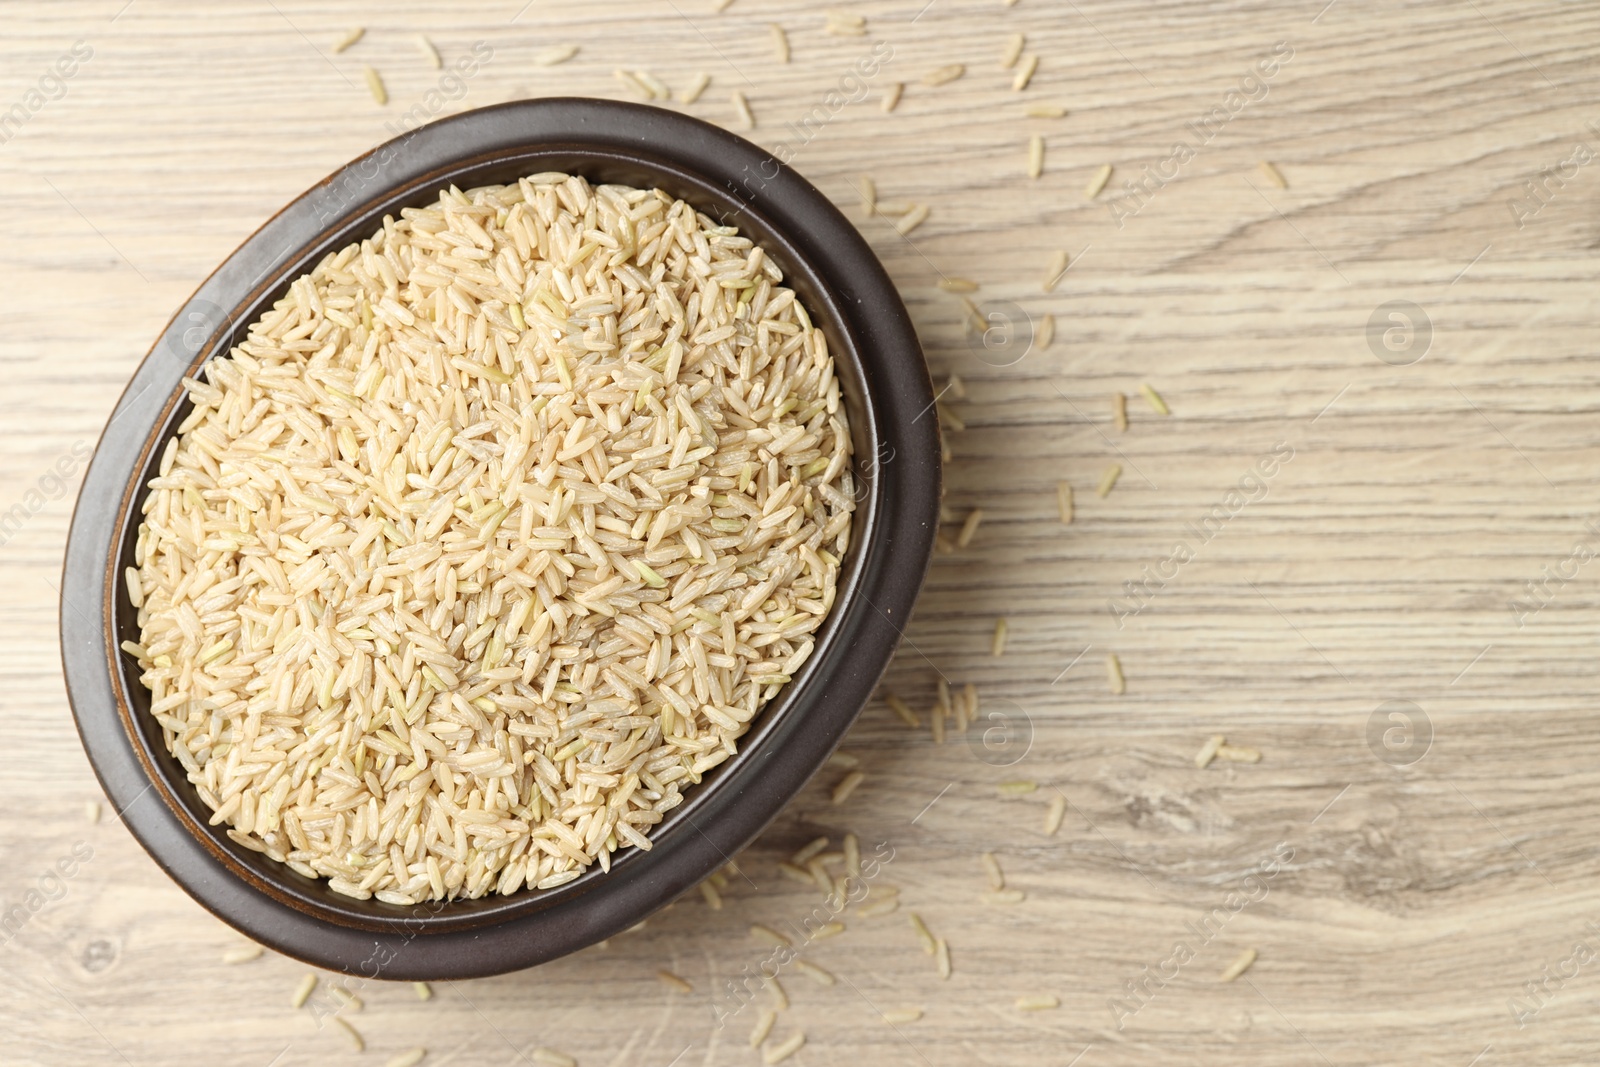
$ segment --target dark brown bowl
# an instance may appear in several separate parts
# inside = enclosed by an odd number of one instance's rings
[[[486,108],[434,123],[389,142],[344,167],[282,210],[227,259],[179,311],[138,369],[103,433],[79,496],[66,553],[60,617],[65,678],[79,733],[97,776],[129,829],[166,872],[203,906],[256,941],[320,967],[390,979],[453,978],[501,973],[557,958],[634,925],[724,864],[762,830],[818,769],[855,719],[888,662],[927,569],[937,521],[940,469],[932,390],[912,324],[884,269],[849,222],[810,184],[757,146],[711,125],[659,108],[585,99],[547,99]],[[441,188],[506,182],[539,171],[568,171],[596,181],[660,188],[733,225],[765,247],[831,342],[852,426],[859,504],[837,598],[808,663],[751,727],[738,755],[716,768],[654,829],[652,850],[619,852],[608,874],[595,867],[561,888],[410,907],[347,898],[227,839],[165,747],[134,659],[119,649],[138,629],[121,577],[132,561],[140,500],[167,441],[190,408],[179,380],[244,337],[246,328],[324,255],[374,233],[384,215],[433,201]]]

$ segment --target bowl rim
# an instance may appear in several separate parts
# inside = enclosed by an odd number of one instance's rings
[[[824,762],[864,705],[894,650],[930,560],[939,500],[940,464],[932,388],[911,321],[884,269],[852,225],[809,183],[758,146],[710,124],[658,107],[577,98],[549,98],[480,108],[413,130],[358,157],[279,211],[236,249],[180,308],[142,361],[102,433],[75,506],[63,570],[60,619],[67,693],[85,750],[115,809],[144,848],[201,905],[259,942],[316,965],[383,978],[461,977],[504,972],[558,957],[631,926],[707,876],[764,828]],[[180,774],[177,785],[135,718],[128,657],[118,647],[117,594],[146,474],[184,406],[180,378],[228,347],[277,295],[330,251],[372,233],[383,214],[430,197],[458,177],[484,185],[486,171],[534,172],[568,156],[570,169],[634,170],[673,193],[686,186],[697,209],[760,234],[815,317],[836,327],[836,360],[857,379],[852,422],[865,418],[872,465],[827,631],[800,675],[763,712],[735,755],[694,788],[651,837],[667,848],[620,853],[610,874],[591,871],[565,886],[479,902],[401,907],[349,900],[239,847],[196,820],[197,796]]]

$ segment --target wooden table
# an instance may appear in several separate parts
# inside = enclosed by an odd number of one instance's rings
[[[529,1063],[542,1045],[589,1065],[759,1063],[746,1041],[759,1005],[714,1025],[723,984],[766,954],[747,927],[801,921],[820,895],[780,875],[778,861],[818,834],[893,849],[879,881],[901,888],[900,913],[863,919],[805,954],[839,978],[826,988],[790,968],[775,1040],[804,1029],[800,1064],[1567,1064],[1600,1056],[1599,730],[1595,729],[1600,371],[1593,352],[1600,235],[1600,6],[1554,0],[1313,0],[1292,4],[898,0],[857,4],[866,36],[826,36],[822,12],[785,0],[643,3],[353,4],[18,0],[6,6],[0,109],[22,104],[28,121],[2,128],[0,509],[25,508],[0,551],[0,708],[0,910],[26,908],[0,947],[0,1059],[16,1064],[371,1063],[425,1045],[429,1064]],[[87,821],[97,791],[68,716],[55,647],[58,571],[76,472],[139,358],[178,303],[258,223],[420,105],[439,114],[534,94],[628,95],[614,68],[644,69],[678,89],[704,70],[713,82],[690,113],[736,126],[730,91],[747,93],[763,146],[787,145],[795,165],[855,218],[906,293],[936,375],[959,374],[966,398],[949,395],[949,516],[985,512],[970,546],[938,558],[887,684],[926,715],[938,678],[977,685],[988,720],[939,746],[874,703],[846,744],[868,778],[840,808],[827,771],[746,855],[719,911],[693,895],[636,932],[531,973],[437,986],[425,1005],[405,986],[364,984],[359,1057],[326,1012],[288,1005],[305,966],[276,956],[225,966],[240,939],[171,884],[111,816]],[[1055,315],[1053,344],[986,348],[966,331],[959,298],[936,283],[966,278],[982,314],[1011,315],[1022,339]],[[858,206],[864,173],[884,200],[932,208],[908,239]],[[414,39],[425,31],[449,63],[483,40],[494,54],[458,86],[427,65]],[[954,975],[942,982],[905,918],[914,909],[950,946]],[[1041,63],[1024,93],[998,63],[1014,31]],[[1210,734],[1265,753],[1259,764],[1192,761]],[[983,849],[1027,899],[986,905]],[[378,108],[363,85],[362,65],[381,70],[393,102]],[[570,63],[541,68],[534,57],[566,41],[584,46]],[[893,55],[858,83],[849,72],[878,42]],[[1076,521],[1057,519],[1057,480],[1076,489]],[[1026,176],[1031,134],[1046,138],[1043,177]],[[1237,982],[1217,977],[1246,948],[1260,958]],[[1059,250],[1072,265],[1048,295],[1040,282]],[[1172,414],[1158,417],[1137,394],[1141,382],[1159,389]],[[772,22],[787,28],[793,62],[773,59]],[[1119,655],[1127,692],[1112,696],[1103,663]],[[1112,426],[1112,394],[1130,395],[1127,431]],[[922,77],[955,62],[966,75],[933,88]],[[1054,797],[1068,805],[1053,837],[1041,825]],[[1094,201],[1084,188],[1106,163],[1116,171]],[[1029,995],[1059,997],[1056,1010],[1018,1011]],[[989,650],[998,616],[1011,633],[1002,658]],[[911,1006],[923,1019],[889,1026],[878,1015]],[[359,24],[366,38],[337,56],[332,43]],[[1109,464],[1124,471],[1109,496],[1094,492]],[[907,85],[893,114],[880,107],[892,82]],[[664,968],[693,985],[684,995],[657,980]]]

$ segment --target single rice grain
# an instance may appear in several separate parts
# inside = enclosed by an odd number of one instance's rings
[[[912,709],[895,694],[889,693],[884,696],[885,704],[909,727],[914,729],[920,727],[920,719]]]
[[[1115,695],[1121,695],[1125,693],[1125,681],[1119,657],[1114,653],[1107,655],[1106,664],[1108,682],[1111,693]]]
[[[777,23],[769,23],[769,30],[776,60],[779,64],[788,64],[791,58],[789,40],[783,27]]]
[[[1070,525],[1074,518],[1074,499],[1072,486],[1067,481],[1059,481],[1057,487],[1057,499],[1059,520],[1064,525]]]
[[[998,890],[1005,888],[1005,878],[998,861],[993,852],[985,852],[981,854],[980,859],[985,870],[991,889]]]
[[[693,987],[686,979],[672,972],[663,969],[656,972],[656,978],[669,988],[684,994],[689,994],[693,992]]]
[[[577,1060],[571,1056],[554,1049],[541,1046],[532,1050],[531,1057],[536,1063],[543,1064],[547,1067],[577,1067]]]
[[[340,1029],[356,1052],[361,1052],[365,1050],[365,1043],[362,1036],[348,1020],[336,1015],[333,1020]]]
[[[699,884],[699,889],[707,905],[713,910],[721,910],[723,903],[722,897],[715,886],[709,880]]]
[[[421,981],[411,983],[413,991],[418,1000],[423,1001],[427,1001],[431,999],[433,995],[431,987],[427,982]]]
[[[434,69],[442,69],[442,60],[436,48],[428,37],[424,34],[417,34],[414,39],[425,60]]]
[[[92,824],[96,824],[100,821],[102,813],[102,806],[100,802],[96,800],[90,800],[85,802],[84,813],[86,820]]]
[[[1027,795],[1036,791],[1038,787],[1038,782],[1030,780],[1009,780],[998,784],[997,789],[1001,796],[1014,797]]]
[[[912,1023],[920,1020],[925,1012],[919,1008],[909,1008],[907,1009],[894,1009],[882,1012],[881,1017],[882,1021],[891,1025],[899,1025]]]
[[[333,44],[332,51],[336,54],[342,53],[360,41],[365,33],[364,27],[354,27],[348,31]]]
[[[1231,982],[1237,979],[1249,969],[1258,958],[1257,950],[1251,948],[1243,951],[1219,976],[1219,982]]]
[[[363,73],[367,86],[372,97],[379,106],[386,106],[389,98],[385,84],[379,72],[370,66],[363,66]]]
[[[859,193],[864,215],[870,217],[875,213],[877,202],[876,186],[874,181],[869,175],[863,174],[860,177]]]
[[[1044,119],[1057,119],[1065,117],[1068,113],[1067,109],[1058,105],[1040,104],[1029,105],[1025,113],[1030,117]]]
[[[918,913],[908,913],[908,919],[926,954],[933,955],[937,950],[937,942]]]
[[[777,1013],[770,1009],[761,1009],[758,1014],[756,1022],[749,1037],[749,1047],[757,1049],[769,1036],[778,1017]]]
[[[968,514],[961,527],[956,543],[959,548],[965,548],[969,546],[984,516],[982,508],[973,508]]]
[[[567,43],[553,46],[541,51],[534,56],[533,61],[536,65],[546,67],[559,65],[572,59],[579,53],[580,49],[579,45]]]
[[[894,82],[889,85],[882,100],[881,108],[884,113],[889,113],[895,110],[903,93],[904,85],[900,82]]]
[[[1212,762],[1225,742],[1225,736],[1220,734],[1210,736],[1202,747],[1196,754],[1194,758],[1194,763],[1197,768],[1204,769]]]
[[[774,945],[786,948],[793,948],[793,943],[787,936],[763,924],[751,924],[750,933],[759,940],[764,940]]]
[[[1069,268],[1069,255],[1064,251],[1056,251],[1050,265],[1045,274],[1042,283],[1043,292],[1051,293]]]
[[[821,986],[830,987],[835,985],[837,980],[834,975],[823,968],[804,959],[795,960],[795,968]]]
[[[306,1003],[318,983],[318,977],[313,973],[308,973],[302,979],[291,996],[291,1006],[298,1009]]]
[[[1105,164],[1096,171],[1085,188],[1085,198],[1089,200],[1095,199],[1105,187],[1111,178],[1114,167],[1110,164]]]
[[[1117,464],[1111,464],[1105,470],[1097,487],[1097,495],[1103,498],[1108,495],[1120,477],[1123,468]]]
[[[1149,405],[1154,411],[1163,416],[1170,415],[1170,411],[1164,399],[1149,384],[1141,383],[1138,389]]]
[[[1041,319],[1035,340],[1037,346],[1041,351],[1048,349],[1054,338],[1056,329],[1056,320],[1053,313],[1046,313]]]
[[[790,1003],[786,993],[778,979],[774,976],[763,976],[763,984],[770,993],[775,1010],[781,1012],[789,1009]]]
[[[385,1063],[385,1067],[417,1067],[427,1056],[427,1049],[419,1046],[398,1053],[388,1059]]]
[[[922,78],[922,84],[929,87],[935,87],[943,85],[960,78],[964,75],[966,69],[964,64],[957,63],[944,66],[930,72]]]
[[[1002,54],[1000,65],[1002,69],[1010,69],[1014,68],[1023,51],[1026,41],[1025,35],[1021,33],[1015,33],[1009,38]]]
[[[711,76],[704,72],[698,72],[687,86],[679,92],[678,99],[681,104],[687,105],[695,103],[712,81]]]
[[[841,805],[859,786],[864,779],[864,772],[857,770],[849,773],[833,788],[831,796],[831,803],[835,806]]]
[[[895,225],[896,231],[903,236],[908,234],[927,219],[930,212],[928,205],[914,204],[909,211],[898,220]]]
[[[1008,638],[1009,626],[1006,617],[998,617],[995,622],[991,639],[991,657],[998,658],[1003,656]]]
[[[1128,424],[1126,401],[1126,395],[1118,391],[1112,395],[1113,418],[1115,427],[1119,431],[1126,431]]]
[[[1284,176],[1276,165],[1268,161],[1260,161],[1258,167],[1268,180],[1281,189],[1288,189],[1288,184]]]
[[[1258,748],[1238,746],[1223,744],[1216,751],[1217,758],[1231,762],[1254,763],[1260,762],[1262,754]]]
[[[803,1031],[797,1031],[781,1042],[769,1046],[763,1050],[763,1061],[768,1067],[772,1067],[786,1059],[800,1049],[805,1043],[805,1036]]]
[[[1021,1011],[1040,1011],[1058,1008],[1060,1004],[1059,998],[1053,995],[1043,994],[1037,994],[1018,997],[1015,1002],[1016,1008]]]
[[[1022,59],[1012,83],[1012,91],[1020,92],[1027,88],[1039,65],[1039,58],[1037,54],[1030,54]]]
[[[756,121],[744,92],[735,89],[730,96],[735,112],[740,121],[743,128],[747,130],[753,130],[756,126]]]
[[[987,891],[981,895],[984,903],[992,905],[1010,905],[1022,902],[1026,895],[1023,890],[1014,888]]]
[[[964,293],[970,293],[978,291],[979,287],[977,283],[969,279],[958,277],[942,277],[937,284],[939,288],[947,292]]]
[[[935,954],[937,969],[941,979],[948,980],[951,976],[952,970],[949,946],[945,939],[941,938],[936,941],[936,950]]]
[[[238,964],[252,961],[261,957],[264,951],[261,945],[249,944],[235,947],[226,951],[221,959],[224,964]]]
[[[1052,836],[1059,830],[1062,824],[1067,806],[1067,802],[1064,796],[1058,794],[1052,797],[1046,809],[1043,825],[1043,831],[1045,835]]]

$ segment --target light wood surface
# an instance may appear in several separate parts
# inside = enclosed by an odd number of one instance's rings
[[[1595,358],[1600,198],[1599,73],[1600,5],[1549,0],[1205,2],[882,0],[848,6],[868,18],[865,38],[824,36],[822,11],[788,0],[738,0],[720,14],[702,0],[474,4],[12,0],[0,14],[0,108],[10,108],[80,39],[94,54],[0,151],[0,507],[39,505],[0,551],[0,912],[56,889],[0,949],[0,1060],[15,1064],[374,1063],[423,1045],[430,1064],[526,1064],[543,1045],[590,1065],[756,1064],[746,1041],[758,1007],[714,1026],[719,986],[765,955],[749,924],[800,922],[820,895],[781,876],[778,861],[819,833],[893,850],[879,881],[901,887],[902,912],[862,919],[805,953],[839,980],[825,988],[790,967],[775,1039],[805,1030],[794,1064],[1567,1064],[1600,1058],[1600,875],[1597,591],[1600,365]],[[495,53],[444,112],[533,94],[626,95],[612,68],[647,69],[677,89],[702,69],[714,80],[690,113],[734,125],[731,90],[747,93],[763,146],[789,145],[796,167],[851,213],[904,290],[936,373],[962,376],[946,495],[953,518],[985,511],[970,547],[939,557],[887,683],[926,715],[938,676],[973,684],[1013,729],[935,744],[874,704],[847,743],[868,777],[843,807],[830,806],[828,770],[749,852],[719,911],[693,894],[637,932],[531,973],[438,986],[424,1005],[404,986],[363,984],[360,1057],[324,1014],[288,1006],[305,966],[276,956],[224,966],[239,938],[174,887],[110,815],[91,825],[83,809],[98,795],[66,708],[55,642],[57,572],[72,499],[42,475],[97,434],[138,360],[181,299],[264,218],[385,132],[440,82],[413,42],[424,31],[450,61],[483,39]],[[980,360],[940,276],[981,282],[975,298],[1057,318],[1050,348]],[[788,126],[821,104],[878,40],[894,49],[861,102],[843,104],[803,146]],[[1424,308],[1432,338],[1388,359],[1374,355],[1368,321],[1391,300]],[[908,241],[857,206],[862,173],[883,198],[932,208]],[[1262,762],[1195,768],[1192,756],[1211,733],[1263,750]],[[1107,604],[1149,567],[1171,579],[1120,626]],[[942,982],[906,920],[913,909],[950,945],[953,976]],[[982,850],[993,849],[1024,902],[986,907]],[[998,61],[1013,31],[1042,62],[1022,94]],[[1158,175],[1136,216],[1110,206],[1148,166]],[[382,71],[394,102],[381,109],[366,95],[361,65]],[[1269,477],[1230,497],[1261,457],[1293,449]],[[92,853],[59,888],[46,874],[78,844]],[[533,56],[568,40],[584,47],[571,63],[543,69]],[[1052,294],[1039,283],[1057,249],[1074,262]],[[1057,521],[1056,481],[1075,486],[1076,522]],[[1046,136],[1045,174],[1026,178],[1030,134]],[[1244,79],[1279,43],[1293,51],[1267,79]],[[1260,958],[1236,983],[1216,976],[1247,947]],[[794,61],[774,62],[769,22],[787,27]],[[921,76],[958,61],[966,76],[934,89]],[[1120,656],[1127,693],[1111,695],[1103,661]],[[1058,996],[1058,1009],[1022,1014],[1016,997]],[[1131,396],[1126,433],[1110,423],[1115,391]],[[1103,163],[1117,171],[1093,203],[1084,186]],[[1055,796],[1069,804],[1054,837],[1040,827]],[[1157,417],[1135,389],[1156,386],[1173,413]],[[889,1026],[879,1011],[920,1006],[921,1021]],[[1562,570],[1527,613],[1525,583]],[[358,24],[366,39],[337,57],[331,43]],[[1003,658],[989,655],[999,615],[1011,629]],[[1108,497],[1093,491],[1110,463],[1125,469]],[[1028,118],[1028,105],[1066,106],[1063,119]],[[1010,780],[1037,781],[1032,796],[1000,797]],[[892,115],[879,102],[895,81],[908,85]],[[663,968],[692,983],[685,995],[657,980]],[[1225,514],[1203,542],[1186,527]],[[1276,875],[1245,882],[1276,855]],[[1180,539],[1194,558],[1168,566]]]

